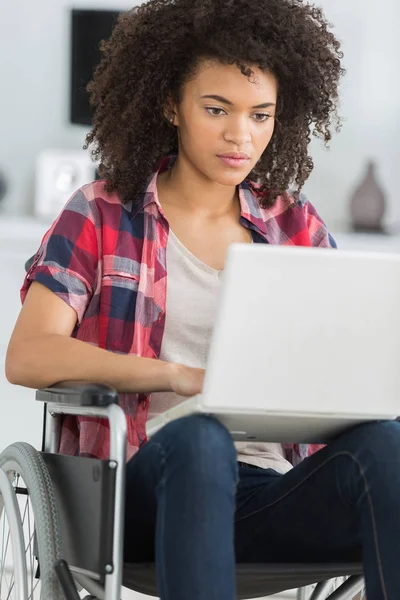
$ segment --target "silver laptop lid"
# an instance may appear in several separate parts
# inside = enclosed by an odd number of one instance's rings
[[[319,412],[338,414],[393,415],[400,414],[400,255],[395,255],[283,246],[234,244],[229,251],[209,356],[204,391],[204,401],[208,406],[237,408]]]

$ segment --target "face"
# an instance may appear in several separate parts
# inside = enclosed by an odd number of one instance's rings
[[[174,125],[178,127],[180,160],[187,162],[209,180],[224,185],[239,185],[254,167],[271,140],[274,128],[278,88],[277,80],[273,74],[263,72],[256,67],[251,67],[254,73],[250,80],[234,65],[225,65],[215,62],[203,62],[196,76],[185,85],[180,104],[171,106],[175,114]]]

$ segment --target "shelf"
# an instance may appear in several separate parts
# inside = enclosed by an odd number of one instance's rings
[[[400,252],[400,235],[371,234],[348,232],[333,232],[332,234],[337,244],[339,249],[348,250],[376,251],[381,252],[397,253]]]
[[[42,222],[35,218],[26,216],[20,217],[4,215],[0,215],[0,241],[2,242],[7,240],[11,242],[16,241],[34,241],[39,242],[51,224],[51,222]]]

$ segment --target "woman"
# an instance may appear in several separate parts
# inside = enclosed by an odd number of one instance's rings
[[[335,246],[323,223],[301,190],[314,166],[307,150],[312,133],[328,142],[337,119],[338,85],[342,74],[340,45],[331,32],[320,10],[297,0],[152,0],[121,17],[109,41],[103,44],[103,58],[89,87],[95,111],[93,128],[87,139],[100,163],[101,180],[86,185],[76,192],[45,236],[21,290],[24,303],[7,354],[7,378],[13,383],[40,389],[62,380],[89,380],[117,387],[127,417],[128,437],[125,556],[130,561],[156,561],[159,590],[162,600],[234,600],[234,561],[347,561],[363,554],[368,600],[399,599],[400,584],[396,552],[400,531],[398,500],[400,492],[400,424],[376,423],[354,429],[323,449],[276,444],[236,445],[222,425],[210,417],[194,416],[172,422],[147,442],[144,429],[147,418],[200,391],[227,247],[234,242]],[[103,457],[108,456],[107,424],[95,419],[64,417],[60,452]]]

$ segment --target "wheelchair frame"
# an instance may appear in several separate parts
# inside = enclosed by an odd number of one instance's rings
[[[105,386],[84,384],[76,382],[36,391],[36,399],[45,402],[44,419],[43,451],[52,454],[57,454],[59,445],[61,426],[61,416],[69,414],[77,416],[86,416],[107,418],[110,425],[110,444],[109,465],[115,472],[114,518],[112,536],[112,562],[105,565],[105,585],[103,591],[99,585],[85,573],[74,570],[74,577],[88,592],[106,600],[120,600],[120,594],[122,585],[123,557],[124,509],[125,484],[124,469],[126,458],[126,419],[123,411],[118,405],[118,396],[115,391]]]
[[[92,520],[100,523],[99,529],[105,531],[105,536],[99,538],[108,549],[102,556],[103,560],[94,559],[100,565],[99,569],[87,569],[76,566],[73,557],[69,563],[65,560],[58,561],[55,567],[67,600],[79,600],[76,583],[99,600],[120,600],[121,588],[123,584],[124,568],[133,567],[127,579],[129,588],[147,594],[155,594],[155,580],[154,565],[124,565],[123,554],[126,442],[126,420],[124,412],[118,405],[118,393],[107,386],[82,382],[65,382],[49,388],[36,391],[36,399],[44,403],[44,421],[42,445],[42,455],[49,472],[64,481],[64,473],[77,475],[85,488],[86,498],[98,496],[98,488],[93,487],[87,476],[87,461],[94,465],[93,469],[97,474],[94,480],[102,479],[105,492]],[[297,600],[351,600],[363,587],[362,565],[358,563],[350,564],[306,564],[237,565],[238,599],[251,598],[274,594],[293,588],[298,588]],[[71,415],[107,418],[110,425],[110,451],[108,460],[58,455],[62,415]],[[65,501],[65,489],[58,489],[51,477],[59,509]],[[340,587],[327,596],[332,586],[332,578],[348,577]],[[66,558],[77,555],[76,550],[66,543],[63,549]],[[65,510],[59,510],[67,523],[69,517],[73,516],[74,510],[70,508],[70,514],[65,515]],[[91,535],[78,529],[81,541]],[[316,583],[315,589],[309,594],[305,587]],[[99,513],[105,516],[98,520]]]

